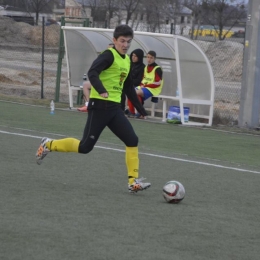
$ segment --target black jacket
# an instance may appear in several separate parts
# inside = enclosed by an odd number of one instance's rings
[[[137,50],[132,51],[130,55],[130,57],[131,61],[132,61],[132,57],[133,53],[138,57],[138,62],[132,62],[131,63],[131,74],[133,82],[133,85],[134,87],[139,86],[142,80],[144,72],[145,65],[143,62],[144,54],[143,50],[139,49],[135,49]]]
[[[99,77],[99,74],[104,70],[105,70],[111,66],[114,61],[114,57],[111,51],[109,50],[105,50],[104,52],[100,54],[97,58],[92,64],[88,72],[88,77],[91,83],[92,87],[95,86],[95,90],[100,94],[108,92],[107,91],[103,85]],[[129,73],[124,83],[123,91],[136,108],[141,115],[146,116],[147,116],[147,114],[145,110],[139,101],[136,93],[134,88],[133,87],[133,83],[131,75],[131,73]],[[115,102],[95,99],[94,105],[92,107],[91,97],[89,101],[88,109],[112,109],[117,106],[121,106],[121,104]],[[119,54],[123,57],[125,56],[123,55]]]

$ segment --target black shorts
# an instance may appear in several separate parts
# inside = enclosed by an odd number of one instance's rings
[[[92,109],[88,111],[88,118],[85,127],[82,139],[79,146],[79,153],[88,153],[91,151],[98,140],[100,135],[106,126],[128,147],[137,147],[138,143],[138,138],[134,131],[134,130],[128,119],[125,116],[123,111],[120,106],[110,109]]]

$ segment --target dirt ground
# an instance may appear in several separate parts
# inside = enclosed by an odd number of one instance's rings
[[[29,24],[22,22],[17,22],[10,18],[2,16],[0,16],[0,44],[8,44],[12,43],[22,45],[42,45],[42,26],[33,26]],[[51,25],[49,26],[45,26],[45,47],[58,47],[59,43],[59,39],[60,25]]]
[[[210,62],[213,70],[215,80],[222,81],[241,82],[242,78],[243,62],[243,55],[244,45],[240,43],[233,41],[219,41],[215,42],[195,41],[201,48],[204,51]]]
[[[30,98],[40,98],[41,88],[42,82],[44,87],[44,98],[53,98],[55,93],[57,68],[58,52],[60,33],[60,29],[59,25],[46,26],[45,31],[44,44],[45,48],[44,57],[44,77],[42,81],[42,39],[42,26],[32,26],[26,23],[20,22],[16,22],[9,18],[0,16],[0,91],[2,94],[11,95],[26,96]],[[61,83],[61,89],[62,95],[68,96],[66,83],[66,79],[67,75],[66,70],[66,62],[63,60]],[[66,96],[65,100],[69,99]]]

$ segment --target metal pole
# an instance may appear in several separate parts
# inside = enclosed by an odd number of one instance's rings
[[[61,28],[60,29],[60,39],[59,48],[58,59],[57,68],[56,85],[55,98],[55,102],[59,102],[60,90],[61,73],[62,65],[62,60],[64,56],[65,51],[64,42],[63,32]],[[65,17],[61,17],[61,27],[65,25]]]
[[[244,127],[255,128],[259,126],[260,100],[260,35],[260,0],[249,0],[248,6],[248,10],[245,39],[244,52],[243,69],[242,82],[240,102],[239,121],[239,126]]]
[[[45,27],[45,17],[42,17],[42,59],[41,63],[42,67],[41,72],[41,99],[45,98],[44,97],[43,86],[44,88],[44,45],[45,41],[44,43]]]
[[[171,23],[171,29],[170,34],[174,34],[173,31],[173,23]]]

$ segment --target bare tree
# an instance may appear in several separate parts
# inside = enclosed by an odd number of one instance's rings
[[[192,11],[192,15],[191,34],[191,39],[193,39],[194,35],[195,24],[196,26],[197,24],[197,29],[199,29],[201,21],[202,11],[202,1],[205,1],[203,0],[184,0],[183,4]],[[194,36],[197,38],[198,35]],[[198,33],[198,30],[197,31]]]
[[[106,18],[105,16],[106,23],[106,27],[109,28],[110,28],[110,23],[111,19],[113,16],[113,15],[118,8],[117,7],[119,2],[118,1],[120,0],[101,0],[102,6],[104,6],[104,7],[106,11]]]
[[[195,26],[197,26],[197,32],[203,22],[214,27],[220,39],[224,39],[227,32],[223,30],[224,26],[230,25],[230,30],[234,25],[245,13],[245,9],[243,4],[244,0],[159,0],[161,1],[155,0],[77,0],[82,3],[83,10],[87,7],[91,7],[91,15],[93,19],[93,22],[99,21],[106,25],[104,26],[110,29],[110,23],[112,18],[116,18],[118,23],[121,23],[125,18],[125,23],[137,29],[138,24],[145,26],[144,30],[155,32],[162,32],[162,30],[166,28],[165,26],[170,21],[174,21],[174,32],[183,7],[186,7],[191,10],[192,14],[191,19],[191,38],[194,37]],[[44,1],[51,1],[49,0],[41,0]],[[147,21],[145,23],[141,21]]]
[[[101,0],[81,0],[82,9],[85,14],[86,17],[86,9],[89,8],[90,8],[91,12],[91,16],[93,20],[93,25],[94,27],[97,22],[104,22],[106,14],[105,16],[106,11],[104,7],[105,6],[102,6]]]
[[[17,8],[22,8],[23,4],[22,5],[21,1],[17,0],[0,0],[0,5],[4,7],[6,9],[10,7],[13,7],[19,9]]]
[[[218,39],[220,40],[224,40],[229,31],[239,22],[241,18],[246,18],[245,1],[243,0],[204,0],[202,5],[203,11],[208,14],[203,16],[204,20],[209,24],[215,26],[215,29],[217,24]],[[225,27],[229,28],[224,32],[224,27]]]
[[[176,29],[176,27],[178,15],[183,7],[182,2],[181,0],[163,0],[161,3],[162,13],[163,13],[165,18],[165,22],[168,23],[171,19],[171,21],[175,21],[173,23],[173,32],[175,35]]]
[[[126,10],[126,24],[129,24],[129,20],[131,20],[133,13],[134,13],[138,11],[138,7],[140,7],[140,4],[141,0],[120,0],[120,3],[122,7]]]
[[[142,2],[143,4],[143,8],[145,12],[146,21],[147,25],[147,31],[154,32],[160,32],[161,24],[164,23],[165,23],[165,14],[163,13],[162,6],[161,2],[157,0],[143,0]]]
[[[20,0],[20,2],[24,7],[28,13],[35,13],[35,24],[38,25],[39,18],[39,14],[42,12],[52,12],[54,4],[59,3],[59,0]]]

